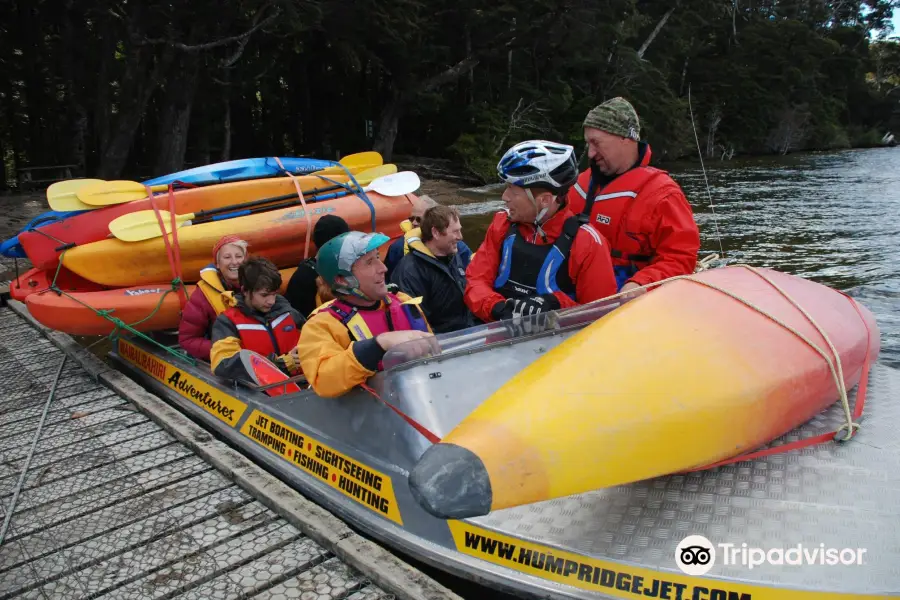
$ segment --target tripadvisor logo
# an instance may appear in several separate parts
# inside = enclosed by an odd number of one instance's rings
[[[725,566],[741,566],[751,570],[764,565],[787,566],[821,565],[834,566],[856,566],[865,564],[866,548],[839,548],[827,547],[822,542],[816,546],[795,545],[788,548],[780,547],[766,549],[750,546],[746,543],[718,543],[720,563]],[[709,572],[717,561],[716,546],[702,535],[690,535],[682,540],[676,547],[675,556],[676,563],[680,570],[688,575],[701,576]]]
[[[698,535],[690,535],[683,539],[676,548],[675,555],[676,563],[680,570],[688,575],[701,576],[709,572],[715,563],[716,557],[715,547],[706,537]]]

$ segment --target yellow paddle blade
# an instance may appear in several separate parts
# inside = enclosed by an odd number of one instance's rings
[[[154,211],[138,211],[120,216],[109,223],[109,231],[118,239],[128,242],[141,241],[158,237],[163,234]],[[164,223],[165,233],[171,232],[171,214],[167,211],[159,211]],[[176,227],[180,227],[192,218],[194,214],[175,215]]]
[[[378,152],[372,151],[368,151],[345,156],[338,162],[345,167],[363,166],[361,165],[379,166],[384,164],[383,158]]]
[[[78,199],[84,203],[96,207],[125,203],[146,198],[147,194],[145,186],[135,181],[118,180],[114,181],[105,181],[79,189],[77,193]],[[152,186],[151,191],[163,191],[167,189],[167,185]]]
[[[77,198],[77,191],[86,187],[104,182],[99,179],[74,179],[65,181],[57,182],[48,187],[46,194],[49,206],[52,210],[65,212],[70,211],[92,210],[98,207],[85,204]]]
[[[311,173],[311,175],[324,175],[329,176],[346,174],[349,171],[352,175],[376,167],[381,166],[381,163],[368,163],[352,166],[343,166],[337,165]]]
[[[388,164],[369,168],[354,175],[354,177],[360,186],[365,186],[372,182],[376,178],[394,174],[398,172],[398,167],[394,164]]]

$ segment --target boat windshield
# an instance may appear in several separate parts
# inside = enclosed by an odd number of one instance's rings
[[[546,313],[542,316],[546,322],[539,332],[528,323],[534,317],[492,322],[455,332],[439,335],[430,340],[416,340],[398,345],[386,353],[383,359],[383,364],[385,371],[410,361],[439,355],[444,356],[452,353],[472,351],[484,347],[507,343],[513,343],[517,340],[557,334],[583,328],[592,323],[639,295],[635,293],[608,300],[603,300],[563,310]]]

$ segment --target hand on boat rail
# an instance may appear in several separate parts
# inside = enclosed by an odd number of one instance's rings
[[[432,333],[415,330],[406,330],[404,331],[393,331],[380,334],[375,338],[377,343],[387,352],[391,352],[395,354],[401,354],[406,361],[441,354],[440,344]]]

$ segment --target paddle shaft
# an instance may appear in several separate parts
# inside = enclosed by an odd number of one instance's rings
[[[193,213],[192,222],[198,219],[209,220],[220,220],[215,218],[209,219],[206,218],[238,209],[247,209],[294,198],[299,202],[299,199],[296,192],[280,196],[261,199],[207,210],[200,211]],[[314,197],[318,194],[343,188],[345,186],[339,185],[333,185],[324,188],[311,190],[307,193],[310,197]],[[304,198],[308,195],[304,192]]]
[[[267,202],[275,202],[274,204],[268,204],[254,208],[246,208],[243,210],[222,214],[217,214],[211,217],[200,219],[192,219],[190,224],[198,224],[229,219],[254,214],[262,213],[298,205],[302,204],[296,194],[286,195],[286,196],[267,199]],[[305,201],[311,203],[316,203],[320,201],[332,199],[357,193],[357,190],[345,189],[344,191],[320,196],[313,195],[309,197],[304,196]],[[342,187],[344,186],[335,186],[332,188],[325,188],[319,192]],[[277,200],[288,200],[285,202],[277,202]]]

